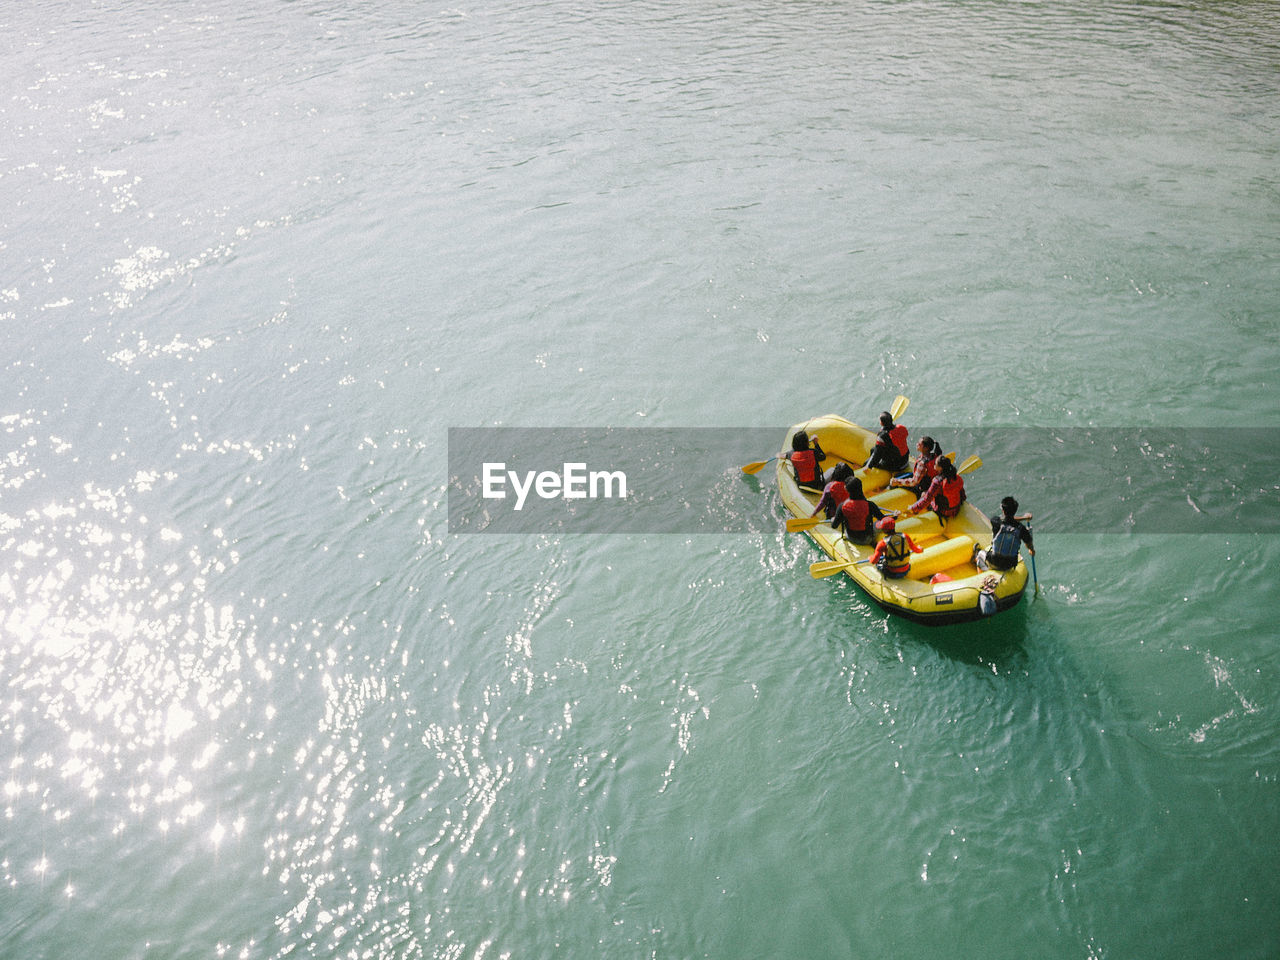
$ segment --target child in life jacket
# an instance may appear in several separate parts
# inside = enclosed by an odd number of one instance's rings
[[[839,481],[846,482],[856,476],[854,469],[848,462],[841,460],[830,470],[825,474],[825,478],[828,483],[832,481]]]
[[[895,477],[890,480],[890,487],[910,489],[918,497],[925,492],[936,476],[938,471],[937,463],[942,454],[942,446],[929,436],[923,436],[917,444],[918,455],[915,461],[911,475]]]
[[[913,515],[930,509],[934,510],[941,519],[949,519],[958,515],[966,498],[963,479],[958,473],[948,457],[939,457],[937,463],[938,473],[925,493],[916,502],[906,509],[906,513]]]
[[[887,411],[881,413],[879,420],[881,427],[871,454],[864,465],[865,469],[881,468],[896,474],[904,469],[909,461],[910,449],[907,440],[908,432],[906,426],[894,424],[891,414]]]
[[[829,521],[837,516],[842,505],[849,497],[847,484],[857,482],[856,480],[844,481],[834,480],[825,484],[822,495],[810,516],[815,517],[822,511]]]
[[[821,491],[824,487],[820,462],[827,458],[816,438],[811,442],[806,430],[797,430],[792,438],[792,450],[786,453],[785,457],[792,463],[798,485],[802,488]]]
[[[845,538],[856,544],[869,545],[874,542],[874,523],[885,518],[885,514],[877,504],[866,499],[861,482],[857,477],[844,482],[849,496],[840,505],[832,524],[835,529],[844,531]]]
[[[876,524],[877,529],[883,531],[885,536],[877,545],[870,559],[870,563],[878,567],[885,578],[894,579],[905,577],[910,568],[910,553],[920,553],[924,551],[914,543],[909,535],[897,532],[895,518],[887,517]]]

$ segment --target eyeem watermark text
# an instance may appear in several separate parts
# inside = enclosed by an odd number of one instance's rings
[[[507,497],[506,485],[508,480],[515,493],[514,510],[521,511],[531,490],[545,501],[559,497],[566,499],[626,498],[627,494],[627,479],[624,471],[588,470],[585,462],[563,462],[562,472],[527,470],[522,477],[517,471],[507,469],[506,462],[484,462],[482,470],[482,496],[486,499],[503,499]]]
[[[448,512],[450,533],[519,534],[780,534],[784,518],[772,469],[748,476],[741,466],[777,455],[791,446],[791,427],[759,428],[450,428],[448,436]],[[1280,428],[939,427],[910,421],[911,440],[927,434],[962,458],[979,453],[985,466],[965,477],[967,498],[985,514],[997,513],[1002,496],[1010,495],[1035,516],[1036,533],[1276,535],[1280,527]]]

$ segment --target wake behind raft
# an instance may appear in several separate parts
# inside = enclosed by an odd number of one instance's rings
[[[804,531],[832,560],[812,564],[809,571],[815,578],[844,572],[874,601],[889,612],[923,624],[940,625],[977,620],[1017,606],[1027,586],[1028,570],[1021,556],[1014,568],[1006,571],[980,571],[973,561],[974,547],[989,548],[992,538],[990,521],[967,500],[957,516],[942,521],[933,510],[897,519],[896,530],[909,535],[923,552],[910,554],[910,571],[902,578],[886,578],[869,560],[875,546],[854,544],[826,523],[790,522]],[[836,415],[825,415],[791,427],[783,447],[787,450],[796,431],[802,430],[818,442],[828,458],[823,463],[828,469],[841,460],[853,465],[865,463],[875,445],[876,433]],[[910,490],[888,487],[892,474],[882,469],[855,470],[867,497],[886,512],[902,511],[917,499]],[[779,455],[775,467],[782,502],[794,518],[809,518],[815,509],[820,494],[798,487],[791,462]],[[966,461],[970,471],[982,463],[973,456]]]

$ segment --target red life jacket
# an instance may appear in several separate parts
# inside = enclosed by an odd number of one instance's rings
[[[840,506],[847,529],[853,534],[866,532],[869,528],[870,512],[870,503],[864,499],[857,500],[846,499]]]
[[[934,501],[934,509],[941,518],[951,518],[957,516],[966,497],[963,478],[958,475],[949,479],[942,480],[939,492]]]
[[[789,455],[795,471],[797,483],[814,484],[819,478],[818,461],[813,450],[809,449],[801,451],[794,451]]]
[[[909,447],[907,442],[908,434],[907,428],[903,424],[898,424],[889,432],[889,436],[901,456],[905,457],[909,455]]]
[[[832,481],[824,486],[824,496],[831,498],[833,507],[839,507],[850,498],[846,485],[841,481]]]

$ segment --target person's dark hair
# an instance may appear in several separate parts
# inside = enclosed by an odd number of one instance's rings
[[[893,418],[889,411],[884,411],[880,414],[879,421],[882,426],[893,426]]]
[[[798,430],[793,434],[792,441],[792,447],[793,451],[801,451],[809,449],[809,438],[807,432],[803,430]]]
[[[938,471],[945,477],[949,479],[956,475],[956,470],[950,459],[946,457],[941,457],[938,461]]]
[[[1017,514],[1019,506],[1018,502],[1012,496],[1006,496],[1001,501],[1001,508],[1005,515],[1011,517]]]
[[[847,479],[844,482],[850,498],[856,500],[860,500],[865,499],[865,497],[861,480],[855,476]]]

